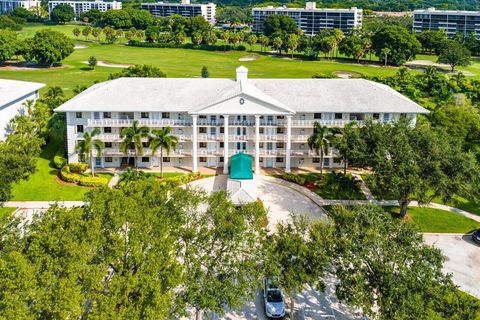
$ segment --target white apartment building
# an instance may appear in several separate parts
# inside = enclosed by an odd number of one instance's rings
[[[121,128],[130,127],[134,121],[151,129],[170,126],[180,142],[176,150],[164,156],[164,165],[182,167],[195,171],[200,167],[222,167],[228,172],[230,155],[243,152],[254,156],[254,168],[258,174],[260,167],[279,167],[289,171],[293,167],[320,167],[320,157],[307,146],[307,139],[313,132],[314,121],[330,127],[341,127],[354,120],[359,123],[370,117],[378,121],[389,122],[397,120],[403,116],[409,117],[415,124],[417,114],[428,113],[424,108],[387,86],[363,79],[248,79],[248,69],[242,66],[236,69],[236,79],[190,78],[122,78],[93,85],[55,110],[65,112],[67,121],[68,157],[69,162],[80,161],[74,148],[84,133],[98,127],[102,133],[97,137],[107,144],[101,156],[96,158],[96,166],[101,167],[120,167],[132,163],[133,150],[124,155],[119,149]],[[145,138],[144,154],[138,159],[139,167],[159,166],[159,153],[153,155]],[[333,150],[325,156],[324,167],[335,167],[343,165]]]
[[[14,118],[17,115],[25,113],[26,109],[24,103],[29,100],[35,101],[39,96],[39,90],[46,84],[30,82],[0,79],[0,140],[4,140],[10,130],[9,125],[10,120]]]
[[[442,10],[437,10],[434,8],[429,8],[425,10],[415,10],[413,14],[413,29],[417,34],[427,30],[444,30],[449,37],[453,37],[458,33],[463,34],[474,33],[480,41],[480,11],[464,11]]]
[[[155,17],[167,17],[176,14],[189,18],[200,15],[204,17],[206,21],[211,24],[215,24],[216,6],[214,3],[198,4],[193,4],[188,0],[182,0],[181,3],[166,3],[162,2],[150,3],[142,3],[140,8],[148,11]]]
[[[16,7],[20,7],[24,8],[28,10],[38,9],[41,5],[41,1],[37,0],[0,0],[0,14],[8,13],[9,12],[13,11]]]
[[[122,2],[113,1],[109,2],[105,1],[48,1],[48,9],[49,15],[56,6],[60,4],[65,4],[69,5],[74,9],[75,15],[78,18],[82,12],[88,11],[92,9],[97,9],[100,11],[104,12],[108,10],[118,10],[122,9]]]
[[[363,10],[355,7],[348,9],[334,9],[316,8],[316,2],[306,2],[305,8],[299,8],[275,7],[271,6],[252,8],[252,31],[256,33],[261,33],[264,29],[264,22],[269,15],[286,15],[292,18],[295,22],[298,28],[302,30],[307,35],[316,35],[320,29],[339,29],[346,33],[352,29],[361,27],[363,20]]]

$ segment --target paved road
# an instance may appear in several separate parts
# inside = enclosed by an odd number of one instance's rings
[[[480,245],[474,243],[471,239],[471,235],[455,234],[424,234],[423,237],[425,242],[440,249],[445,258],[444,267],[444,271],[448,273],[452,273],[453,280],[455,284],[459,285],[461,289],[475,296],[480,299],[480,273],[479,269],[480,263]]]

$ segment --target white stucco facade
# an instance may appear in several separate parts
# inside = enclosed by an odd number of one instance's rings
[[[38,83],[19,81],[0,79],[0,140],[4,140],[9,131],[9,122],[17,115],[26,112],[25,103],[26,101],[31,100],[35,101],[39,96],[39,89],[45,86],[44,84]]]
[[[257,173],[261,167],[271,167],[284,168],[287,172],[293,167],[320,167],[320,157],[308,148],[307,139],[313,132],[314,121],[330,127],[341,127],[353,120],[360,124],[368,118],[384,122],[396,121],[402,116],[409,117],[415,123],[417,114],[426,113],[425,109],[388,87],[365,80],[319,79],[248,79],[248,69],[241,67],[237,69],[236,79],[153,79],[131,78],[113,80],[93,86],[55,110],[67,114],[68,159],[71,163],[80,159],[75,149],[78,140],[82,139],[83,133],[97,127],[103,132],[97,137],[106,143],[106,148],[96,162],[98,167],[118,167],[128,164],[134,153],[125,154],[120,151],[121,129],[130,126],[135,121],[152,129],[169,126],[180,141],[177,149],[164,157],[164,165],[187,168],[194,171],[201,167],[221,167],[228,173],[228,158],[239,151],[251,154],[254,158],[254,166]],[[144,154],[137,159],[140,167],[159,166],[159,154],[152,154],[145,139]],[[324,159],[324,167],[337,167],[343,164],[332,148]]]

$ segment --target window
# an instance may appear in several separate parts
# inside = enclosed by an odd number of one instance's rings
[[[219,144],[220,148],[224,148],[224,142],[220,142]]]
[[[205,142],[200,142],[199,144],[199,148],[207,148],[207,143]]]
[[[207,162],[207,158],[205,157],[199,157],[199,162],[203,163]]]
[[[98,112],[94,112],[94,119],[100,119],[100,113]]]
[[[104,127],[104,133],[111,133],[112,132],[112,128],[110,127]]]
[[[106,157],[104,158],[106,163],[112,163],[113,162],[113,158],[111,157]]]
[[[298,161],[299,165],[303,165],[304,163],[304,158],[300,158]]]
[[[259,148],[264,148],[264,143],[262,142],[259,143]]]
[[[283,149],[284,147],[284,143],[276,143],[276,148],[279,149]]]
[[[84,126],[82,125],[77,125],[76,128],[77,133],[83,133],[84,131]]]
[[[82,112],[76,112],[76,118],[82,118]]]
[[[141,112],[141,118],[144,119],[148,119],[149,117],[149,112]]]
[[[283,134],[284,132],[284,128],[279,127],[277,128],[276,129],[276,133],[279,134]]]
[[[320,113],[314,113],[314,119],[322,119],[322,114]]]
[[[219,160],[219,162],[223,163],[224,161],[224,157],[220,157]]]
[[[384,113],[383,118],[385,122],[390,121],[390,114],[388,113]]]
[[[282,120],[286,117],[284,116],[277,116],[277,119],[280,119]]]
[[[112,142],[105,142],[105,148],[112,148]]]
[[[373,113],[373,119],[375,120],[379,120],[380,116],[380,114],[378,113]]]
[[[150,161],[149,157],[142,157],[141,161],[144,163],[146,163]]]
[[[103,112],[103,118],[107,119],[111,118],[111,113],[109,112]]]
[[[320,158],[313,158],[312,161],[314,163],[320,163]]]
[[[207,119],[207,116],[205,115],[199,115],[199,119]]]
[[[147,142],[142,142],[142,146],[145,148],[148,148],[149,147],[149,143]]]
[[[343,116],[343,114],[341,113],[335,113],[334,118],[336,120],[341,120]]]
[[[163,162],[169,163],[170,161],[170,157],[163,157]]]
[[[224,133],[224,127],[220,127],[220,133]]]
[[[103,160],[99,157],[96,157],[95,160],[95,166],[100,166],[102,165],[102,161],[100,160]]]
[[[211,135],[216,135],[216,127],[211,127],[210,132]]]
[[[279,163],[283,163],[284,161],[285,160],[281,157],[276,157],[276,162]]]
[[[262,127],[259,128],[259,133],[262,134],[264,134],[264,128]]]
[[[162,112],[162,118],[165,119],[169,119],[170,117],[170,113],[168,112]]]
[[[324,158],[324,166],[329,166],[330,164],[330,159],[328,158]]]
[[[207,127],[199,127],[199,133],[206,134],[207,132]]]
[[[333,158],[333,163],[340,164],[342,160],[340,159],[342,158],[335,157],[337,158]]]

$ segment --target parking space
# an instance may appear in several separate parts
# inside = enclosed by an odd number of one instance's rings
[[[454,234],[424,234],[424,238],[425,242],[436,247],[441,250],[445,258],[444,267],[444,271],[452,274],[454,283],[460,286],[462,290],[480,298],[480,272],[479,268],[480,264],[480,245],[473,242],[470,235]]]

